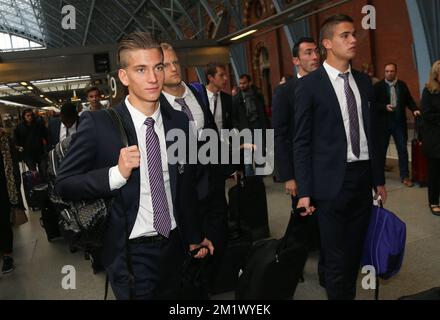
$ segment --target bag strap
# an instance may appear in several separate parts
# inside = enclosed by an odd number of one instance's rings
[[[132,264],[131,253],[129,245],[128,217],[126,213],[125,218],[125,227],[126,241],[125,245],[126,251],[126,258],[127,270],[129,274],[128,280],[129,294],[129,300],[133,300],[135,296],[134,289],[134,274]],[[128,147],[128,140],[123,124],[117,111],[112,108],[104,109],[110,116],[114,124],[117,128],[120,134],[121,139],[125,147]],[[106,285],[108,288],[108,284],[106,281]]]
[[[119,131],[122,142],[125,147],[128,147],[128,140],[123,124],[119,115],[117,111],[112,108],[108,108],[110,109],[104,109],[111,118],[113,123],[118,130]]]
[[[299,216],[300,219],[305,217],[300,216],[300,214],[306,211],[306,208],[302,207],[298,208],[292,209],[291,214],[287,228],[285,233],[276,249],[276,257],[278,257],[280,253],[280,251],[286,247],[289,236],[292,232],[293,227],[295,218],[295,216]]]

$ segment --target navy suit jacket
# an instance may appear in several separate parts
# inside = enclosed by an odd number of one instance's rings
[[[325,69],[322,65],[320,68],[299,80],[295,93],[295,137],[294,141],[295,175],[297,181],[299,197],[310,197],[320,200],[334,200],[342,188],[347,164],[347,140],[340,106],[335,91]],[[351,70],[359,90],[361,98],[363,122],[368,143],[369,154],[372,172],[372,187],[385,184],[384,171],[379,157],[375,157],[377,147],[371,134],[375,112],[370,112],[370,108],[374,103],[374,91],[370,80],[368,76],[355,70]]]
[[[224,190],[225,186],[225,178],[223,174],[223,169],[221,165],[207,164],[209,165],[198,165],[196,171],[196,177],[192,182],[197,191],[197,195],[200,213],[203,218],[201,219],[203,235],[212,241],[216,249],[223,246],[225,239],[227,223],[227,208]],[[204,103],[203,99],[192,86],[189,85],[190,90],[192,91],[204,114],[204,125],[203,129],[213,129],[217,134],[217,128],[212,114],[209,109],[209,106]],[[160,98],[161,106],[166,106],[166,108],[172,108],[163,93]],[[204,142],[198,142],[198,150]],[[175,111],[183,114],[186,118],[186,116],[183,112]]]
[[[115,197],[110,213],[108,228],[105,237],[102,258],[105,266],[110,265],[118,255],[124,253],[126,241],[125,220],[127,215],[129,233],[133,230],[139,208],[140,188],[140,168],[133,170],[127,184],[118,190],[110,191],[109,178],[109,169],[118,163],[120,151],[123,146],[120,136],[109,115],[103,110],[92,112],[87,112],[82,115],[81,122],[76,133],[72,139],[71,145],[60,167],[56,182],[56,190],[64,198],[74,200],[105,198]],[[194,182],[196,165],[168,164],[174,213],[178,228],[186,250],[188,244],[201,242],[201,227]],[[189,127],[186,115],[161,104],[160,108],[162,116],[165,134],[175,128],[182,129],[189,138]],[[135,128],[130,114],[124,102],[114,108],[121,116],[130,146],[138,144]],[[175,141],[167,141],[167,148]]]
[[[293,146],[295,118],[294,116],[295,106],[295,90],[298,80],[299,79],[295,76],[285,83],[276,87],[273,98],[272,105],[272,124],[274,129],[275,151],[275,159],[280,181],[285,182],[295,178],[294,169],[294,157]]]

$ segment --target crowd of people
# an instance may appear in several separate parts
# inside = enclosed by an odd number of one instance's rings
[[[242,74],[232,96],[225,92],[228,81],[226,67],[219,63],[210,63],[206,68],[206,86],[184,82],[177,53],[169,43],[159,43],[148,33],[136,32],[124,37],[118,48],[119,79],[130,92],[119,105],[113,107],[119,114],[130,144],[124,147],[117,130],[100,103],[101,94],[95,86],[85,92],[91,109],[83,112],[70,102],[63,103],[59,117],[50,119],[47,124],[30,109],[23,110],[22,120],[11,138],[0,128],[0,232],[0,250],[3,254],[3,274],[14,270],[12,231],[10,220],[11,208],[22,205],[18,162],[24,162],[29,170],[38,171],[43,179],[47,176],[47,153],[65,138],[72,136],[70,147],[60,166],[55,185],[56,193],[68,200],[113,199],[100,258],[117,299],[171,299],[179,297],[182,267],[188,252],[193,252],[196,259],[212,256],[208,270],[211,275],[219,272],[219,262],[227,242],[227,203],[225,195],[225,180],[247,167],[214,164],[194,165],[188,162],[169,164],[166,135],[172,129],[179,128],[190,136],[189,121],[193,122],[197,130],[212,129],[218,132],[222,129],[268,129],[263,97],[248,74]],[[322,25],[319,42],[311,38],[300,38],[292,49],[292,61],[297,71],[296,75],[283,81],[274,91],[272,125],[275,131],[275,156],[278,179],[285,184],[285,192],[292,197],[292,208],[304,207],[307,215],[315,216],[320,232],[321,250],[318,274],[322,286],[326,288],[329,299],[355,299],[359,264],[373,200],[371,191],[385,203],[387,197],[384,169],[389,140],[392,135],[398,152],[400,177],[406,187],[413,186],[408,165],[406,108],[410,109],[414,117],[421,117],[423,125],[423,146],[429,165],[428,202],[433,214],[440,215],[440,60],[434,64],[418,108],[406,84],[397,77],[397,64],[389,63],[384,66],[384,79],[372,85],[371,67],[364,68],[369,75],[351,68],[351,61],[356,55],[357,42],[353,20],[345,14],[329,17]],[[324,49],[325,57],[321,57],[319,46]]]

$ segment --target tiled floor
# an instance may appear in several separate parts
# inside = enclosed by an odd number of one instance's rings
[[[105,275],[101,273],[94,275],[91,269],[90,262],[85,260],[81,252],[72,254],[62,239],[49,243],[39,223],[39,213],[31,213],[30,222],[15,230],[15,260],[17,267],[15,271],[5,276],[0,275],[0,300],[9,299],[103,299]],[[381,299],[395,299],[401,296],[414,293],[436,286],[440,286],[440,279],[438,275],[440,268],[440,217],[432,216],[427,205],[427,189],[418,187],[406,188],[398,181],[397,170],[394,164],[394,170],[387,173],[387,185],[389,193],[389,199],[386,207],[397,214],[407,225],[407,242],[405,259],[400,273],[390,280],[381,282]],[[288,218],[290,199],[283,193],[283,183],[273,183],[271,178],[266,178],[271,236],[278,238],[283,234]],[[326,299],[325,291],[318,284],[316,271],[318,256],[315,252],[307,262],[304,275],[306,281],[298,285],[294,298],[299,300]],[[65,290],[62,285],[69,281],[61,270],[66,266],[74,266],[77,288]],[[372,291],[362,290],[359,282],[357,299],[373,299],[374,295]],[[212,297],[216,299],[233,299],[233,293],[229,292]],[[115,299],[110,291],[109,299]],[[73,276],[72,272],[67,276]]]

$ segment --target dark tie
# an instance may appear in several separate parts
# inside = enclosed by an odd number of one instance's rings
[[[344,89],[347,102],[348,111],[349,117],[350,137],[352,150],[354,155],[358,158],[360,157],[360,144],[359,123],[357,105],[356,101],[355,96],[350,86],[349,81],[349,72],[343,74],[339,74],[339,77],[343,78],[344,82]]]
[[[66,138],[69,137],[70,133],[69,135],[69,129],[70,128],[66,127]]]
[[[192,115],[191,111],[185,101],[184,98],[175,98],[175,102],[177,102],[182,108],[182,110],[187,116],[190,121],[194,121],[193,115]]]
[[[215,117],[217,108],[218,100],[218,93],[215,93],[214,96],[214,108],[213,115],[215,119]]]
[[[171,221],[169,209],[163,176],[160,145],[158,137],[154,130],[154,119],[148,117],[144,123],[147,127],[146,132],[146,148],[148,171],[152,202],[153,212],[153,226],[158,233],[168,238],[171,228]]]

